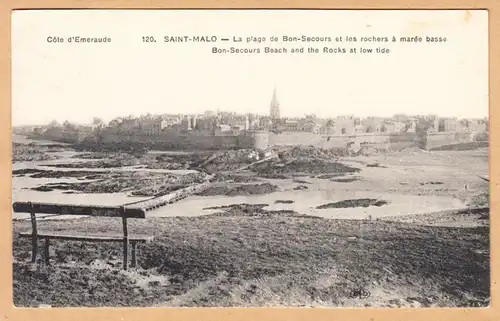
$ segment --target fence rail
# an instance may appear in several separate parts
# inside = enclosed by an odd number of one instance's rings
[[[76,205],[62,204],[48,203],[26,202],[15,202],[13,205],[14,212],[19,213],[57,214],[62,215],[68,214],[69,215],[77,215],[94,216],[113,217],[140,218],[145,218],[145,210],[140,207],[105,206],[87,205]]]

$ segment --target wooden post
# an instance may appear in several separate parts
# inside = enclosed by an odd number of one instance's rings
[[[45,263],[47,265],[49,265],[50,264],[49,259],[49,252],[50,240],[47,236],[45,239],[44,253]]]
[[[123,244],[123,269],[127,271],[128,265],[128,234],[127,223],[127,219],[124,212],[124,207],[121,207],[122,218],[123,230],[124,237]]]
[[[137,242],[133,241],[131,243],[132,246],[131,251],[131,267],[135,268],[136,266],[136,256]]]
[[[36,216],[33,210],[33,207],[30,201],[29,205],[30,209],[30,215],[32,226],[32,263],[36,263],[37,249],[37,227]]]

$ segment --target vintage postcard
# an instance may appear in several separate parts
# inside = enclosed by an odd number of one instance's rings
[[[13,304],[17,307],[354,307],[413,308],[486,307],[490,306],[490,208],[489,175],[488,10],[20,10],[12,12],[12,162]]]

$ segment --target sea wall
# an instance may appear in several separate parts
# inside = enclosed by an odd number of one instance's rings
[[[392,133],[389,135],[390,143],[390,151],[400,151],[410,147],[414,147],[423,148],[423,138],[418,136],[416,133],[412,133],[405,132],[403,133]]]
[[[142,135],[127,135],[120,133],[107,132],[87,140],[86,142],[93,145],[103,144],[108,145],[140,146],[145,145],[151,148],[163,150],[208,150],[249,148],[263,150],[276,146],[312,146],[325,149],[340,148],[348,148],[352,150],[373,149],[380,151],[399,151],[409,147],[415,147],[429,150],[443,146],[481,140],[487,140],[487,134],[446,132],[432,133],[425,135],[419,135],[415,133],[358,133],[354,135],[331,135],[302,132],[283,132],[278,134],[266,131],[247,131],[239,134],[229,133],[220,133],[214,134],[200,132],[172,133],[154,136]],[[55,137],[41,136],[33,139],[51,139],[55,141],[63,141]],[[66,139],[65,141],[72,143]]]
[[[427,135],[425,145],[425,149],[429,150],[437,148],[448,145],[458,144],[463,143],[470,142],[474,141],[475,133],[469,133],[447,132],[440,132],[438,133],[432,133]]]
[[[201,149],[205,150],[216,149],[230,149],[239,147],[239,136],[219,136],[177,135],[145,136],[147,135],[129,135],[107,134],[100,137],[100,142],[105,144],[120,143],[141,144],[153,146],[160,149]]]
[[[278,134],[272,133],[269,134],[269,146],[312,146],[325,149],[340,148],[349,148],[359,149],[369,147],[384,151],[392,149],[390,145],[394,144],[399,148],[399,147],[413,143],[413,139],[403,138],[401,143],[396,136],[395,138],[391,134],[369,133],[359,133],[355,135],[330,135],[301,132],[283,132]]]
[[[313,146],[326,149],[331,148],[337,148],[346,147],[346,140],[340,137],[317,134],[305,132],[282,132],[278,134],[271,132],[269,134],[269,146]]]
[[[269,146],[312,146],[325,149],[336,148],[349,148],[357,150],[364,148],[374,148],[380,151],[400,151],[410,147],[414,147],[429,150],[443,146],[483,140],[487,139],[486,133],[466,133],[448,132],[430,133],[422,135],[415,133],[359,133],[355,135],[329,135],[300,132],[283,132],[279,134],[269,133]]]
[[[106,144],[137,144],[150,146],[156,149],[173,150],[177,149],[190,150],[206,150],[229,149],[254,148],[264,150],[268,148],[268,132],[248,132],[240,134],[233,134],[215,135],[211,134],[201,135],[198,133],[174,133],[156,136],[140,135],[129,135],[109,133],[102,135],[96,139],[99,143]]]

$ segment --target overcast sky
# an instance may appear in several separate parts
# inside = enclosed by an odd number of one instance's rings
[[[424,114],[463,117],[484,117],[488,115],[488,40],[486,11],[191,11],[94,11],[86,10],[58,11],[20,11],[13,14],[13,52],[12,56],[13,96],[13,125],[48,123],[52,119],[86,123],[95,115],[108,121],[114,117],[147,113],[195,113],[218,109],[243,113],[250,112],[268,114],[273,90],[276,86],[282,116],[303,116],[306,112],[326,117],[344,114],[389,116],[395,113]],[[234,37],[260,36],[265,37],[289,35],[300,36],[356,36],[396,37],[411,36],[447,36],[447,43],[389,44],[347,43],[313,44],[320,49],[324,47],[368,48],[387,47],[392,51],[389,55],[331,54],[236,54],[218,55],[211,53],[211,47],[230,47],[231,43],[163,43],[165,35]],[[46,42],[47,36],[107,36],[113,40],[108,44],[54,44]],[[277,47],[309,47],[302,43],[268,44],[234,44],[237,48]],[[157,43],[142,43],[142,36],[155,36]]]

